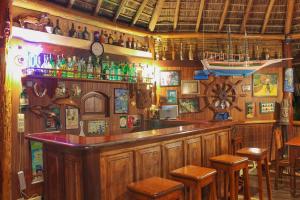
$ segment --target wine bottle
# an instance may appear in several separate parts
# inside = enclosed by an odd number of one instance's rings
[[[73,78],[74,76],[74,63],[71,57],[68,57],[67,68],[68,72],[67,70],[67,77],[69,78]]]
[[[87,30],[87,27],[84,27],[84,30],[82,34],[83,35],[83,39],[88,40],[90,40],[90,34]]]
[[[63,35],[62,31],[59,25],[59,19],[56,20],[56,25],[53,30],[53,33],[59,35]]]
[[[102,72],[100,59],[98,56],[95,60],[94,67],[94,73],[97,79],[101,79],[101,72]]]
[[[56,65],[55,66],[57,73],[57,77],[59,77],[60,79],[61,75],[61,71],[60,66],[61,68],[61,60],[59,55],[57,55]]]
[[[81,28],[82,27],[78,26],[77,34],[77,38],[82,39],[83,39],[83,34],[81,30]]]
[[[128,81],[129,81],[129,80],[128,76],[130,71],[128,70],[130,70],[129,67],[128,63],[126,62],[123,68],[123,80]]]
[[[52,56],[52,54],[50,54],[49,58],[49,62],[51,66],[52,70],[51,76],[52,75],[54,77],[56,77],[57,76],[56,65],[54,60]]]
[[[108,44],[108,35],[106,29],[104,32],[104,36],[105,44]]]
[[[100,43],[103,43],[101,44],[105,43],[105,36],[103,30],[101,30],[100,41]]]
[[[112,34],[109,34],[108,40],[108,44],[112,44],[111,45],[113,44],[113,39]]]
[[[82,78],[86,79],[87,77],[87,67],[86,62],[83,57],[82,59],[81,57],[80,63],[81,61],[81,78]]]
[[[71,29],[69,31],[69,37],[74,37],[74,39],[77,35],[76,28],[75,30],[74,23],[72,23]]]
[[[126,48],[131,48],[131,42],[130,37],[128,37],[126,43]]]
[[[123,36],[121,33],[120,36],[118,43],[118,46],[124,47],[125,41],[124,43]]]
[[[67,70],[66,72],[67,68],[67,65],[66,60],[62,54],[61,64],[60,69],[62,70],[62,74],[61,74],[63,78],[66,78],[67,76]]]
[[[77,61],[76,56],[73,56],[72,60],[73,64],[73,70],[75,79],[76,78],[80,78],[79,65],[78,66],[79,63]]]

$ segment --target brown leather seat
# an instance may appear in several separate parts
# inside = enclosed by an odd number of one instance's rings
[[[183,189],[184,185],[182,183],[175,181],[158,177],[152,177],[141,181],[129,184],[128,187],[129,195],[131,200],[139,200],[143,199],[147,200],[147,199],[151,200],[155,199],[156,200],[160,199],[177,200],[182,200],[183,198]]]

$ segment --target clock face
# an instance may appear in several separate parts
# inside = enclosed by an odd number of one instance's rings
[[[101,56],[104,52],[104,48],[102,44],[98,42],[94,42],[91,46],[91,50],[94,55],[97,56]]]

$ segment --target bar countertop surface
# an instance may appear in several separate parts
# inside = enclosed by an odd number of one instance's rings
[[[115,134],[99,136],[81,136],[74,134],[67,134],[59,131],[53,132],[47,132],[27,134],[25,136],[27,139],[49,144],[61,145],[66,147],[70,147],[84,149],[89,149],[97,147],[108,147],[116,145],[127,144],[144,141],[169,138],[178,136],[183,135],[191,135],[196,132],[198,133],[212,131],[225,128],[230,128],[239,122],[231,121],[212,122],[206,121],[196,122],[190,121],[191,125],[186,125],[173,127],[169,128],[158,129],[128,133]]]

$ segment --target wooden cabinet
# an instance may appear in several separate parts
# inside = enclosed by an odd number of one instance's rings
[[[202,136],[202,142],[203,160],[203,166],[208,167],[210,166],[210,163],[209,158],[216,155],[216,143],[215,134],[213,133],[205,135]]]
[[[121,200],[127,199],[126,194],[128,184],[134,181],[133,162],[133,152],[126,152],[113,155],[108,155],[101,158],[100,165],[100,173],[102,175],[98,178],[101,178],[101,199],[106,200]]]
[[[229,154],[230,152],[230,138],[229,138],[230,136],[229,131],[223,131],[221,132],[217,132],[216,135],[216,145],[217,153],[218,155],[223,154]]]
[[[163,177],[169,177],[169,172],[176,169],[181,167],[185,165],[184,148],[184,144],[183,140],[176,140],[178,141],[173,141],[166,143],[163,144]]]
[[[150,177],[157,176],[161,176],[162,166],[161,159],[162,161],[161,150],[161,146],[159,145],[154,145],[156,146],[152,146],[141,149],[136,150],[135,153],[135,162],[136,176],[136,180],[142,180]]]
[[[201,136],[194,138],[189,138],[185,141],[186,151],[186,157],[187,165],[196,165],[201,166],[202,164],[202,151],[201,146],[202,148],[201,141]]]

